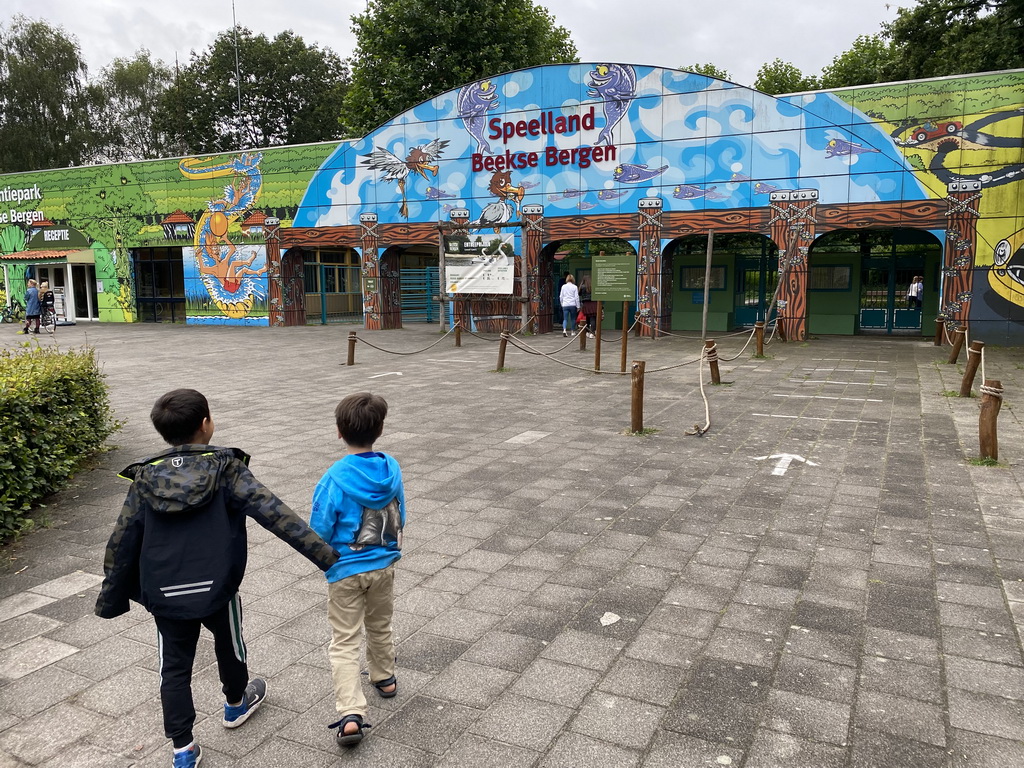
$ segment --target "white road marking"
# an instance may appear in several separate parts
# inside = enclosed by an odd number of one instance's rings
[[[400,376],[404,375],[400,372],[387,372],[368,377],[371,379],[373,379],[392,375]]]
[[[789,382],[808,384],[821,384],[844,385],[856,385],[875,386],[875,382],[855,382],[841,381],[819,380],[790,379]]]
[[[812,395],[803,395],[789,394],[773,393],[772,396],[788,398],[803,399],[817,399],[836,400],[862,402],[884,402],[880,399],[868,398],[859,398],[832,396]]]
[[[773,475],[784,475],[794,460],[805,463],[810,466],[818,466],[817,463],[804,458],[795,454],[783,453],[781,454],[773,454],[769,456],[755,457],[758,461],[770,459],[779,459],[772,472]]]
[[[867,421],[856,419],[837,419],[820,417],[798,416],[757,413],[752,413],[753,416],[769,417],[773,418],[800,419],[841,422],[867,424],[876,424],[876,421]]]

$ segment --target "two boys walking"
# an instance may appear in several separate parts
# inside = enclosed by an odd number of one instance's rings
[[[203,752],[192,736],[196,715],[191,690],[192,669],[201,626],[211,631],[225,703],[222,724],[229,729],[243,725],[267,697],[266,681],[249,677],[238,590],[247,565],[246,517],[250,517],[297,550],[327,574],[332,638],[329,651],[339,720],[332,724],[339,745],[353,746],[364,737],[366,708],[359,675],[360,632],[365,627],[370,680],[383,698],[398,694],[392,630],[394,563],[400,556],[405,503],[400,470],[394,458],[372,450],[383,429],[388,404],[378,396],[363,392],[343,399],[335,411],[338,434],[348,446],[348,454],[329,469],[315,488],[310,526],[256,479],[248,469],[249,456],[237,448],[212,447],[214,425],[206,397],[193,389],[178,389],[159,397],[150,414],[153,425],[172,450],[128,467],[120,475],[133,481],[105,553],[103,582],[95,611],[101,617],[112,618],[127,612],[133,599],[152,613],[158,630],[161,698],[165,735],[172,740],[174,768],[192,768],[200,763]]]

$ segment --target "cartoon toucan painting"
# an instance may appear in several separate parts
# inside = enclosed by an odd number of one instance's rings
[[[384,172],[383,181],[397,181],[401,198],[400,215],[404,218],[408,218],[408,209],[406,197],[406,189],[408,178],[412,172],[428,180],[427,172],[432,173],[436,178],[438,171],[436,163],[449,143],[447,140],[434,139],[429,143],[412,148],[404,160],[387,150],[379,147],[369,155],[364,156],[363,164],[372,169]]]

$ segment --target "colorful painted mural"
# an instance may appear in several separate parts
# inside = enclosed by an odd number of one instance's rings
[[[183,286],[173,318],[196,324],[282,324],[285,297],[302,294],[303,265],[352,252],[359,261],[358,301],[367,328],[400,327],[402,252],[411,248],[440,260],[441,235],[498,234],[511,239],[515,271],[513,295],[455,294],[459,313],[485,330],[506,330],[532,317],[541,333],[551,328],[550,286],[559,244],[582,238],[618,239],[637,256],[637,312],[649,334],[687,326],[698,311],[683,273],[699,252],[686,239],[715,234],[724,287],[713,297],[715,321],[725,328],[748,321],[750,253],[773,254],[752,317],[773,299],[786,335],[797,340],[815,332],[859,332],[870,327],[865,302],[887,287],[887,317],[889,332],[906,270],[925,275],[925,310],[941,315],[951,329],[970,323],[973,338],[1024,344],[1024,71],[1014,71],[773,97],[727,82],[683,71],[609,63],[542,66],[486,78],[425,101],[361,139],[317,145],[1,176],[0,261],[14,294],[31,265],[54,269],[90,258],[95,270],[94,318],[111,322],[167,318],[160,265],[177,263]],[[916,247],[916,262],[901,271],[877,266],[865,233],[890,232],[892,265]],[[31,235],[67,227],[85,234],[91,248],[75,250],[43,247]],[[902,326],[931,332],[921,310]],[[729,252],[729,237],[755,237]]]

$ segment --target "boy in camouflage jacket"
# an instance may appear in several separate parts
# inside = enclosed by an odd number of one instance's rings
[[[105,619],[127,613],[131,599],[153,614],[158,631],[160,660],[160,690],[165,732],[174,745],[174,768],[193,768],[203,756],[192,735],[195,713],[191,689],[191,674],[201,625],[212,633],[220,678],[226,699],[223,725],[231,729],[244,723],[266,697],[266,682],[258,678],[249,680],[241,628],[242,615],[238,589],[244,575],[247,555],[246,516],[254,519],[325,571],[338,560],[339,554],[254,477],[247,467],[249,456],[238,449],[209,446],[214,428],[206,398],[196,390],[180,389],[165,394],[155,403],[150,417],[159,434],[174,448],[160,456],[129,466],[120,475],[133,481],[105,553],[105,576],[94,612]]]

